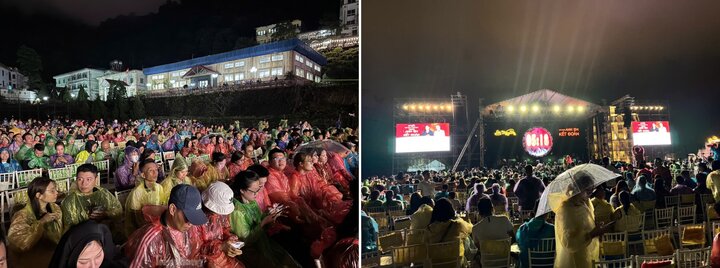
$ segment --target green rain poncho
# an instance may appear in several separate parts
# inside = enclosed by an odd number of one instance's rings
[[[44,155],[49,156],[56,154],[55,145],[57,141],[53,136],[47,136],[44,143],[45,146]]]
[[[265,230],[260,224],[264,216],[261,212],[257,202],[243,203],[236,199],[232,199],[236,209],[230,215],[231,232],[238,236],[240,241],[244,241],[246,245],[243,249],[243,253],[240,257],[243,263],[250,267],[300,267],[292,258],[281,246],[270,239]]]
[[[29,156],[28,154],[29,152],[32,153],[34,149],[32,147],[28,147],[27,145],[23,143],[15,155],[15,159],[19,162],[26,160]]]
[[[33,148],[33,151],[30,151],[31,153],[27,159],[29,160],[28,165],[29,169],[34,169],[41,168],[46,170],[51,168],[49,164],[49,160],[48,157],[42,156],[40,157],[36,156]]]
[[[68,137],[65,141],[65,153],[66,153],[72,156],[75,158],[77,154],[78,154],[80,150],[79,149],[74,143],[74,138],[72,143],[70,143],[70,138]]]
[[[99,207],[105,210],[109,221],[115,222],[119,222],[123,214],[122,206],[116,197],[105,188],[95,187],[91,194],[83,194],[77,189],[73,189],[63,201],[61,205],[63,213],[63,226],[67,229],[89,219],[89,212],[91,207]]]

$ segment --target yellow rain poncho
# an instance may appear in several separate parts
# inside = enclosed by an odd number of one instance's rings
[[[43,225],[36,217],[33,212],[31,205],[27,204],[24,208],[14,214],[8,233],[8,242],[10,259],[12,259],[15,267],[47,267],[55,249],[63,233],[63,226],[61,218],[47,223]],[[50,203],[50,212],[60,212],[62,215],[61,208],[56,204]]]
[[[607,223],[611,221],[614,211],[612,205],[604,199],[596,198],[592,198],[591,200],[594,210],[595,221],[598,223],[602,222]]]
[[[121,219],[123,210],[121,205],[117,198],[106,189],[99,187],[95,187],[92,193],[88,194],[84,194],[76,189],[71,190],[67,197],[62,201],[63,223],[66,230],[73,226],[89,219],[89,214],[90,208],[99,207],[106,212],[110,223],[117,223]],[[109,225],[111,227],[115,226]]]
[[[561,203],[556,211],[555,226],[556,247],[557,253],[555,261],[555,267],[574,267],[579,268],[588,267],[592,267],[592,260],[599,260],[599,242],[598,237],[588,238],[590,232],[595,228],[594,209],[591,202],[576,201],[581,198],[572,198]]]
[[[165,195],[162,197],[164,202],[167,203],[169,199],[170,192],[174,186],[180,184],[184,184],[193,185],[191,178],[186,174],[183,180],[178,179],[178,172],[189,169],[188,168],[183,161],[178,162],[176,161],[173,165],[172,169],[170,172],[169,176],[164,179],[160,184],[164,190]]]
[[[164,189],[160,184],[154,183],[153,189],[148,189],[146,186],[146,182],[143,181],[135,186],[129,195],[126,201],[125,212],[125,234],[129,237],[133,232],[141,227],[145,222],[145,221],[142,211],[142,207],[146,205],[167,205],[167,200],[163,201],[163,197],[170,194],[166,194]]]

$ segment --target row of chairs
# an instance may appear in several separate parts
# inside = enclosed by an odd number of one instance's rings
[[[593,267],[598,268],[608,268],[631,267],[635,267],[639,268],[648,263],[652,263],[658,267],[696,268],[699,267],[711,267],[710,260],[710,254],[711,250],[710,246],[705,248],[686,250],[677,250],[673,253],[669,255],[655,256],[639,255],[621,259],[609,260],[593,261]]]

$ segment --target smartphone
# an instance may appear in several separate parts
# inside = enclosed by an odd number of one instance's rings
[[[235,242],[234,241],[231,245],[235,248],[238,249],[242,248],[245,244],[245,242],[239,241]]]

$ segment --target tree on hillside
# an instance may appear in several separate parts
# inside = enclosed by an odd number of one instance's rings
[[[328,64],[325,66],[324,71],[326,78],[339,79],[356,79],[360,76],[358,72],[359,66],[359,51],[357,47],[345,49],[338,47],[337,48],[330,50],[324,52],[324,56],[327,58]]]
[[[61,98],[63,101],[64,102],[68,103],[73,101],[73,99],[71,95],[70,89],[68,88],[63,88],[61,92]]]
[[[299,28],[297,26],[293,25],[291,21],[277,23],[274,29],[276,31],[270,35],[273,42],[285,40],[295,38],[299,32]]]
[[[21,74],[25,75],[29,79],[27,84],[30,89],[39,91],[43,91],[44,95],[42,96],[49,96],[45,91],[47,90],[47,85],[43,82],[42,77],[42,70],[43,72],[42,61],[40,55],[34,49],[29,47],[23,44],[22,46],[18,48],[16,55],[18,68]]]
[[[139,96],[136,95],[133,99],[132,106],[130,113],[132,113],[130,115],[132,119],[141,119],[146,117],[146,114],[143,102],[142,101]]]
[[[95,100],[91,102],[90,109],[90,118],[93,120],[97,120],[103,118],[107,118],[107,110],[103,101],[100,100],[100,98],[96,98]]]
[[[76,101],[81,102],[86,102],[89,100],[89,96],[84,87],[85,86],[80,85],[79,87],[78,85],[78,94],[76,100]]]

